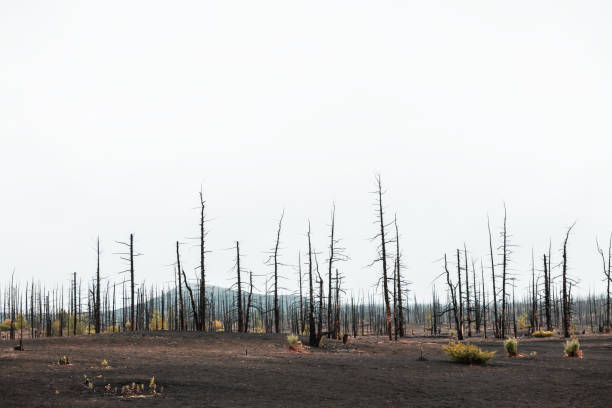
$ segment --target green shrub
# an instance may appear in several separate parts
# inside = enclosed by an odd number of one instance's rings
[[[533,332],[533,336],[536,337],[550,337],[553,335],[553,331],[547,331],[540,330]]]
[[[450,342],[449,344],[443,347],[443,349],[453,362],[462,363],[486,363],[496,352],[491,352],[483,351],[478,347],[469,343]]]
[[[301,345],[301,343],[298,336],[293,334],[291,334],[287,336],[287,340],[289,344],[290,349],[293,350],[297,350]]]
[[[575,339],[567,340],[564,347],[566,357],[582,357],[582,350],[580,350],[580,345],[579,340],[574,338]]]
[[[510,357],[511,356],[515,356],[517,355],[518,347],[518,340],[515,338],[510,338],[504,341],[504,348]]]

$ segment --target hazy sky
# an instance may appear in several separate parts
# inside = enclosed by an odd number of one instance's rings
[[[350,288],[370,290],[380,274],[380,267],[366,268],[376,254],[373,202],[374,174],[381,173],[386,190],[388,217],[398,214],[407,277],[420,297],[429,296],[431,280],[443,270],[436,260],[466,243],[474,259],[488,256],[487,213],[497,234],[506,202],[515,250],[512,267],[527,285],[532,247],[539,259],[551,238],[556,263],[565,228],[577,221],[569,246],[571,274],[580,279],[582,291],[603,287],[595,239],[606,242],[612,229],[612,159],[612,4],[607,1],[341,1],[23,2],[0,1],[0,282],[6,282],[14,267],[21,278],[65,283],[74,270],[87,279],[95,273],[95,236],[101,236],[103,275],[115,281],[124,267],[114,253],[122,249],[114,242],[135,233],[137,250],[145,254],[137,260],[137,278],[161,283],[171,280],[175,240],[184,241],[184,264],[189,275],[199,260],[196,244],[200,184],[204,186],[210,220],[208,272],[209,283],[226,287],[233,278],[233,244],[239,239],[244,253],[243,266],[260,274],[269,273],[265,251],[273,245],[277,220],[284,208],[283,262],[296,265],[299,250],[305,251],[308,218],[322,267],[325,263],[330,209],[334,200],[337,207],[337,232],[352,259],[340,265]],[[295,270],[283,268],[288,290],[296,287]]]

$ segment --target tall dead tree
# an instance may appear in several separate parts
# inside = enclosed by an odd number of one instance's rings
[[[128,262],[129,266],[127,270],[122,271],[122,273],[129,272],[130,276],[130,294],[131,292],[130,301],[130,331],[136,331],[135,324],[136,324],[135,317],[135,290],[134,267],[134,258],[143,254],[135,253],[134,250],[133,240],[134,234],[130,234],[130,238],[128,243],[119,241],[116,241],[117,243],[126,246],[129,252],[122,252],[118,253],[124,261]]]
[[[278,271],[280,263],[279,262],[279,255],[280,237],[284,215],[284,211],[283,211],[279,220],[276,233],[276,238],[274,247],[271,251],[270,257],[268,258],[267,263],[273,265],[274,269],[274,290],[273,298],[274,322],[274,329],[276,333],[280,333],[280,311],[279,307],[278,284],[279,273]]]
[[[308,223],[308,231],[307,235],[308,241],[308,257],[309,291],[309,345],[313,347],[317,347],[317,338],[315,330],[314,292],[313,287],[313,273],[312,256],[311,233],[310,220]]]
[[[551,272],[549,268],[549,264],[547,261],[547,257],[545,253],[543,256],[544,278],[544,298],[545,307],[546,323],[547,331],[552,331],[552,326],[551,303]]]
[[[570,337],[570,305],[568,288],[567,267],[567,244],[569,237],[571,231],[575,224],[574,224],[568,228],[564,241],[563,245],[562,258],[562,293],[563,317],[563,321],[564,337]]]
[[[200,226],[200,267],[199,302],[199,308],[200,324],[197,330],[206,331],[206,292],[205,259],[205,240],[207,233],[205,226],[206,217],[205,210],[205,202],[202,191],[201,189],[199,194],[200,198]]]
[[[382,273],[383,295],[385,310],[386,333],[390,342],[392,340],[391,319],[391,307],[389,298],[388,279],[387,254],[386,246],[388,243],[386,239],[386,226],[384,222],[384,210],[382,196],[384,194],[380,175],[376,175],[377,190],[375,193],[377,197],[376,204],[376,222],[379,226],[379,231],[372,239],[376,239],[380,238],[379,253],[379,257],[373,262],[382,261]]]
[[[487,215],[487,222],[489,237],[490,260],[491,264],[491,269],[492,285],[493,295],[494,317],[494,334],[497,338],[501,337],[499,328],[499,324],[497,302],[496,278],[495,271],[495,262],[493,248],[492,237],[489,218]]]
[[[97,256],[96,279],[96,298],[94,306],[94,311],[95,333],[99,334],[101,330],[100,311],[100,284],[101,286],[100,277],[100,240],[98,236],[97,241],[97,245],[96,250]]]
[[[504,204],[504,216],[502,236],[502,305],[501,328],[501,337],[505,339],[506,333],[506,309],[507,305],[506,298],[507,270],[509,249],[508,245],[507,222],[507,212]]]
[[[611,271],[612,251],[612,233],[609,240],[608,256],[607,265],[606,264],[606,258],[603,251],[600,247],[597,241],[597,249],[602,259],[604,279],[606,282],[606,292],[605,323],[605,328],[608,329],[610,328],[610,315],[611,311],[610,306],[611,299],[610,286],[612,279]]]
[[[333,327],[334,324],[333,319],[333,296],[332,298],[333,290],[332,284],[333,276],[333,264],[337,261],[344,261],[349,258],[344,253],[345,249],[339,246],[340,240],[335,237],[335,213],[336,207],[333,203],[331,218],[331,226],[329,251],[328,266],[328,292],[327,315],[328,331],[332,337],[337,337]]]
[[[248,333],[250,318],[250,312],[252,304],[253,284],[252,276],[252,272],[249,272],[249,288],[250,286],[249,292],[246,311],[246,317],[244,323],[244,331]]]
[[[178,283],[179,315],[179,321],[180,327],[179,325],[181,331],[185,330],[184,311],[184,307],[182,289],[181,271],[180,256],[179,247],[179,243],[180,242],[176,241],[176,249],[177,265]]]
[[[464,333],[464,320],[463,297],[462,293],[461,266],[460,251],[461,250],[457,249],[457,270],[458,284],[457,282],[458,288],[458,298],[457,300],[459,304],[459,321],[460,325],[458,328],[458,335],[462,340]]]
[[[467,315],[468,333],[468,337],[472,336],[471,328],[472,322],[471,315],[470,292],[469,276],[468,261],[467,248],[464,242],[465,267],[466,289],[466,309]]]
[[[243,325],[244,323],[243,317],[242,298],[241,278],[240,257],[240,252],[239,243],[240,242],[236,241],[236,263],[237,285],[237,298],[238,320],[238,331],[243,333],[244,329]]]
[[[397,289],[398,312],[399,328],[399,336],[403,338],[405,334],[404,321],[403,309],[402,294],[402,286],[401,265],[402,267],[401,259],[401,255],[399,241],[399,232],[397,220],[397,214],[394,219],[396,238],[395,236],[396,246],[395,266],[396,274],[395,278]]]
[[[303,333],[305,329],[305,317],[303,305],[303,287],[302,289],[303,280],[301,266],[301,254],[302,253],[298,252],[298,271],[299,293],[299,301],[300,327],[299,329],[300,333]]]
[[[445,253],[444,258],[444,265],[446,277],[447,284],[449,289],[451,300],[453,314],[457,335],[458,340],[463,340],[463,328],[460,319],[455,288],[450,277],[450,273],[448,269],[447,257]]]
[[[73,295],[72,302],[73,300],[73,335],[77,335],[77,309],[76,305],[77,297],[76,272],[74,272],[73,277],[72,293]],[[27,300],[27,296],[26,294],[26,298]],[[22,323],[22,327],[23,329],[23,325]]]

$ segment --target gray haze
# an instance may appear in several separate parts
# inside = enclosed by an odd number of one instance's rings
[[[601,290],[601,268],[595,245],[596,236],[606,244],[612,228],[611,194],[612,6],[608,1],[422,2],[413,1],[339,2],[295,1],[141,2],[0,2],[0,229],[0,282],[6,282],[14,267],[20,278],[65,283],[74,270],[87,279],[95,273],[95,236],[102,237],[104,275],[114,281],[122,267],[114,240],[125,240],[134,231],[138,251],[137,278],[160,283],[172,280],[173,241],[187,242],[183,250],[187,273],[197,265],[197,210],[200,185],[204,186],[210,220],[208,274],[211,285],[230,285],[234,241],[241,240],[245,267],[261,275],[272,270],[264,264],[281,211],[287,211],[282,236],[284,263],[297,265],[298,251],[306,248],[305,232],[310,219],[321,266],[325,265],[329,218],[332,201],[337,205],[337,232],[352,259],[340,265],[350,289],[371,290],[381,269],[367,266],[376,255],[373,203],[374,173],[382,174],[389,220],[397,211],[407,277],[419,297],[429,296],[432,279],[442,271],[438,258],[466,244],[475,260],[488,255],[487,213],[497,234],[506,202],[515,250],[512,266],[526,287],[532,247],[539,259],[551,239],[556,262],[565,229],[577,221],[569,246],[571,273],[581,281],[581,291]],[[294,268],[284,267],[287,291],[296,288]]]

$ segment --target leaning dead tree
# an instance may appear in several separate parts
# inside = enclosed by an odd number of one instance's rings
[[[570,337],[570,303],[569,298],[570,294],[568,290],[567,263],[567,245],[570,233],[575,224],[571,224],[573,225],[568,228],[563,244],[562,257],[562,289],[563,321],[564,337]]]
[[[456,287],[452,282],[448,268],[447,257],[445,253],[444,258],[444,265],[447,285],[450,293],[451,303],[451,307],[453,314],[457,336],[458,340],[463,340],[463,329],[459,313],[459,309],[457,304]]]
[[[376,209],[376,219],[375,223],[378,224],[379,232],[371,240],[376,240],[380,239],[379,250],[379,257],[372,263],[381,262],[382,264],[382,276],[383,296],[385,312],[386,333],[390,341],[392,340],[391,317],[391,307],[389,298],[388,277],[387,254],[387,244],[389,243],[386,238],[386,226],[384,222],[384,209],[382,196],[384,194],[380,175],[376,175],[376,180],[377,190],[373,193],[377,196],[375,205]]]

